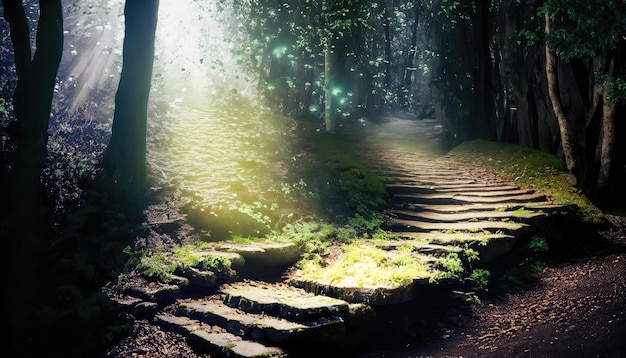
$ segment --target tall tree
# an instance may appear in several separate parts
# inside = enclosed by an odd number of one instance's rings
[[[545,44],[545,50],[546,62],[545,64],[547,79],[549,97],[552,104],[552,108],[559,124],[560,131],[561,145],[563,152],[567,169],[572,175],[579,176],[578,150],[574,131],[573,127],[564,110],[561,102],[556,63],[555,57],[549,44]],[[550,35],[551,31],[551,20],[549,14],[544,14],[545,24],[545,33]]]
[[[43,0],[39,2],[39,18],[37,24],[35,51],[32,53],[29,27],[21,0],[2,0],[5,18],[9,24],[14,51],[15,65],[18,79],[13,98],[13,110],[17,120],[15,137],[16,147],[14,166],[10,180],[9,196],[12,210],[12,236],[8,241],[9,247],[6,251],[10,276],[7,284],[12,290],[11,294],[4,295],[8,302],[3,306],[9,308],[9,332],[8,349],[32,335],[29,318],[32,313],[30,304],[36,299],[36,258],[37,248],[42,242],[43,207],[40,196],[40,179],[44,164],[48,139],[48,125],[57,73],[63,49],[63,27],[62,8],[60,0]],[[24,355],[28,355],[29,346],[23,346],[19,352]]]
[[[104,177],[112,187],[114,195],[123,200],[126,207],[132,210],[136,203],[142,199],[145,193],[146,181],[146,153],[147,107],[150,90],[154,56],[154,45],[159,0],[127,0],[125,4],[125,35],[123,47],[123,65],[120,80],[115,99],[115,110],[111,137],[103,159]]]
[[[568,169],[577,175],[581,187],[586,186],[589,192],[596,193],[604,191],[609,184],[613,165],[616,130],[615,121],[616,101],[626,97],[626,95],[616,93],[615,88],[625,81],[619,78],[625,73],[618,53],[625,46],[623,38],[626,33],[626,2],[619,0],[596,0],[584,2],[569,0],[547,0],[540,9],[540,13],[544,13],[546,42],[546,65],[550,97],[561,131],[561,143]],[[588,84],[581,89],[582,97],[586,99],[586,112],[579,116],[583,119],[580,124],[567,117],[561,105],[561,94],[558,88],[559,80],[553,53],[566,63],[577,61],[584,63],[589,73]],[[591,125],[598,117],[600,122],[599,137],[593,138]],[[552,23],[558,20],[558,29],[552,29]],[[595,158],[594,162],[589,162],[588,158]],[[590,144],[587,138],[594,139]]]

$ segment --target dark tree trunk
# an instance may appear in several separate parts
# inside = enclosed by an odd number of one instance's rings
[[[561,102],[557,72],[556,60],[548,44],[545,45],[546,61],[546,69],[548,85],[548,90],[554,113],[558,121],[561,135],[561,145],[564,155],[567,168],[570,173],[577,176],[577,178],[581,178],[579,171],[580,167],[578,161],[578,155],[574,131],[570,122],[564,110]],[[551,21],[547,13],[544,17],[545,23],[545,29],[546,35],[550,33]]]
[[[392,42],[391,33],[391,21],[388,7],[392,5],[387,3],[388,2],[383,2],[384,10],[384,21],[385,45],[385,76],[384,85],[387,90],[391,87],[392,77],[392,59],[391,40]]]
[[[474,77],[476,91],[475,92],[475,114],[474,123],[470,126],[469,131],[470,138],[480,138],[490,140],[495,140],[496,136],[495,123],[492,119],[494,106],[493,97],[494,94],[491,86],[493,67],[490,50],[491,39],[489,28],[490,19],[489,12],[490,3],[486,2],[479,2],[477,5],[476,17],[473,23],[477,28],[475,42],[477,50],[478,49]]]
[[[418,27],[419,23],[419,5],[417,1],[413,1],[414,10],[413,12],[414,22],[411,28],[411,42],[406,64],[404,75],[403,83],[398,94],[400,106],[404,109],[409,109],[411,104],[408,95],[411,91],[412,81],[412,74],[416,71],[415,64],[415,57],[417,50]]]
[[[127,0],[125,6],[125,35],[123,47],[123,65],[120,80],[115,99],[115,110],[111,138],[103,159],[104,178],[110,185],[115,196],[119,198],[128,209],[136,209],[141,202],[145,194],[146,180],[146,152],[147,106],[150,89],[153,66],[155,33],[158,14],[159,0]]]
[[[44,164],[48,139],[48,126],[56,77],[63,49],[63,24],[61,3],[57,0],[40,1],[40,14],[38,22],[36,40],[36,50],[31,59],[30,35],[26,17],[21,1],[17,0],[3,0],[4,15],[9,24],[15,53],[15,61],[18,80],[13,100],[14,112],[17,119],[15,140],[17,145],[13,170],[10,175],[10,196],[12,212],[12,236],[8,242],[9,246],[6,252],[10,276],[5,284],[11,288],[11,293],[4,296],[8,302],[3,306],[9,309],[7,326],[9,339],[7,349],[17,348],[21,355],[29,356],[28,351],[35,348],[28,344],[23,346],[24,340],[32,337],[37,327],[33,327],[30,321],[33,311],[32,305],[38,296],[36,280],[37,248],[43,241],[43,207],[40,196],[40,179]]]

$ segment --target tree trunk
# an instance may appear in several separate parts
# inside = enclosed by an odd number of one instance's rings
[[[387,89],[391,88],[392,78],[392,67],[391,32],[391,21],[388,8],[389,4],[383,1],[384,7],[384,21],[385,45],[384,49],[385,57],[385,67],[384,88]]]
[[[16,143],[15,162],[10,181],[9,197],[12,210],[12,236],[8,241],[9,247],[6,251],[10,275],[7,286],[11,288],[11,294],[4,295],[8,302],[3,306],[11,309],[8,315],[9,337],[9,351],[15,344],[21,355],[29,355],[27,350],[35,347],[19,344],[31,336],[33,328],[29,318],[33,313],[32,305],[38,297],[36,280],[37,248],[43,241],[43,208],[40,197],[41,189],[40,180],[44,164],[48,139],[48,125],[57,73],[63,49],[63,29],[62,6],[59,0],[40,1],[40,14],[38,22],[36,40],[36,50],[31,60],[30,34],[24,10],[20,0],[3,0],[4,15],[9,24],[15,53],[15,62],[18,80],[13,99],[14,113],[17,119],[15,139]]]
[[[411,91],[412,81],[412,76],[416,69],[414,66],[416,53],[418,44],[417,44],[419,20],[419,3],[415,0],[413,3],[414,8],[413,10],[414,22],[411,28],[411,43],[407,59],[406,67],[405,69],[403,83],[398,94],[400,106],[405,110],[411,107],[410,99],[408,95]]]
[[[609,99],[608,94],[608,85],[606,82],[604,85],[603,107],[602,116],[602,136],[600,156],[600,167],[596,190],[601,191],[607,188],[609,184],[610,172],[613,156],[613,151],[615,144],[615,110],[616,104]],[[612,76],[615,60],[611,57],[608,74]]]
[[[549,96],[552,103],[552,107],[559,124],[561,143],[567,168],[570,174],[577,175],[578,168],[576,142],[574,136],[574,131],[564,111],[560,100],[558,78],[557,79],[555,58],[550,49],[550,47],[546,42],[545,46],[546,62],[546,71]],[[550,34],[550,18],[548,14],[544,14],[545,24],[545,33]]]
[[[158,14],[159,0],[127,0],[125,6],[125,35],[123,47],[123,65],[120,80],[115,99],[115,110],[111,137],[103,159],[104,178],[111,185],[114,195],[121,199],[128,209],[136,208],[136,203],[141,201],[145,193],[146,177],[146,151],[147,109],[153,66],[155,33]]]
[[[496,128],[492,119],[494,106],[492,83],[493,68],[492,57],[490,52],[489,13],[489,3],[485,2],[479,2],[474,23],[478,28],[475,35],[477,63],[477,70],[473,72],[476,90],[474,96],[476,100],[474,104],[476,110],[475,114],[477,118],[473,119],[473,123],[469,129],[471,138],[479,138],[488,140],[492,140],[496,139]]]

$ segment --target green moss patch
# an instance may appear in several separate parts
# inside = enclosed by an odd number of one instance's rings
[[[428,262],[418,257],[414,256],[410,248],[399,247],[398,250],[388,251],[381,249],[370,243],[361,241],[342,246],[340,255],[329,262],[324,260],[314,259],[306,259],[298,262],[298,280],[318,283],[322,285],[341,287],[381,287],[392,288],[406,286],[413,283],[416,278],[431,278],[435,275],[430,270]]]

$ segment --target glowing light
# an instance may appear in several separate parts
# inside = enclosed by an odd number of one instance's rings
[[[280,47],[276,47],[272,52],[273,56],[277,58],[279,58],[283,57],[286,53],[288,49],[288,47],[286,46],[278,46]]]

